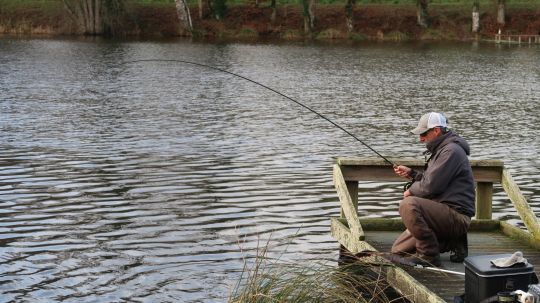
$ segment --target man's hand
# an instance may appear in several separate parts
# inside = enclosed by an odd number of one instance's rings
[[[407,190],[403,193],[403,197],[405,198],[409,196],[411,196],[411,194],[409,190]]]
[[[401,177],[407,178],[408,179],[412,179],[410,175],[410,173],[412,169],[406,166],[400,166],[402,165],[394,167],[394,172]]]

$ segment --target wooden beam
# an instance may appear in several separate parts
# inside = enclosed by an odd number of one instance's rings
[[[500,221],[500,230],[506,235],[523,243],[540,250],[540,240],[534,238],[532,234],[520,228],[503,221]]]
[[[402,220],[398,218],[394,219],[386,218],[363,218],[359,220],[364,231],[401,231],[405,230]],[[344,225],[347,222],[342,219],[341,221]]]
[[[359,188],[358,183],[357,181],[346,181],[346,185],[354,207],[356,213],[358,213],[358,192]],[[341,211],[341,217],[345,219],[345,216],[342,208]]]
[[[345,216],[347,220],[348,224],[355,239],[364,239],[364,234],[359,222],[357,212],[351,198],[344,179],[342,174],[340,166],[336,164],[334,167],[333,179],[334,185],[338,194],[339,199],[341,203],[342,212]]]
[[[403,231],[405,227],[401,219],[397,218],[361,218],[360,223],[364,231]],[[480,219],[475,219],[471,221],[469,231],[495,231],[500,229],[500,220],[485,219],[479,220]],[[337,219],[345,226],[347,226],[347,221],[343,218]]]
[[[346,181],[403,181],[405,180],[395,174],[390,164],[381,159],[365,158],[338,158],[337,163],[341,166],[344,177]],[[472,160],[470,161],[474,177],[477,182],[500,182],[503,166],[503,162],[498,160]],[[415,159],[398,159],[392,161],[412,168],[416,170],[423,170],[424,166],[424,161]]]
[[[469,227],[469,231],[492,231],[499,230],[500,228],[500,221],[498,220],[486,219],[473,219]]]
[[[476,219],[492,219],[492,203],[493,187],[493,183],[489,182],[478,182],[476,188]]]
[[[441,303],[446,302],[411,276],[404,270],[389,263],[380,257],[373,257],[375,261],[371,260],[367,261],[369,262],[382,265],[387,264],[384,268],[388,282],[394,288],[404,297],[414,302],[431,302]],[[377,250],[368,243],[364,241],[355,240],[348,227],[343,224],[339,218],[331,218],[331,233],[338,241],[342,245],[353,254],[363,251],[370,251],[377,252]]]
[[[501,183],[503,188],[507,193],[509,198],[512,202],[518,214],[529,231],[535,239],[540,241],[540,222],[531,208],[515,182],[512,177],[508,170],[504,169],[502,173],[502,178]]]
[[[387,280],[403,297],[412,302],[446,303],[446,301],[441,298],[422,284],[415,279],[402,269],[398,267],[388,267],[387,272]]]
[[[347,225],[341,222],[342,219],[333,217],[331,217],[331,235],[342,245],[349,251],[354,254],[363,251],[378,251],[362,239],[361,240],[357,239],[352,235],[351,231]]]

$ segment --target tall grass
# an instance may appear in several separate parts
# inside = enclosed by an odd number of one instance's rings
[[[404,301],[400,299],[392,299],[387,296],[387,292],[391,289],[385,279],[384,268],[380,265],[369,264],[359,259],[348,265],[338,266],[317,262],[311,262],[307,264],[302,264],[268,258],[268,244],[261,248],[257,248],[257,253],[254,260],[245,260],[242,273],[229,298],[229,303],[272,303],[276,302],[343,303],[381,302]]]

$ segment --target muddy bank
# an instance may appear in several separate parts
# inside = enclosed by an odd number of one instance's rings
[[[197,7],[190,8],[195,29],[193,35],[197,38],[239,39],[281,39],[286,40],[307,39],[390,40],[468,40],[477,38],[471,32],[471,11],[469,7],[455,6],[431,6],[429,10],[431,22],[430,28],[426,29],[419,27],[416,23],[416,11],[414,6],[393,5],[359,5],[354,8],[354,30],[349,33],[346,28],[344,7],[335,5],[318,5],[315,11],[315,31],[306,35],[303,30],[303,18],[301,8],[293,5],[279,6],[275,21],[271,22],[272,9],[266,6],[242,5],[230,7],[224,20],[218,21],[208,17],[199,20]],[[23,35],[75,35],[80,34],[73,20],[67,15],[59,3],[57,6],[12,8],[8,10],[0,8],[0,33]],[[176,37],[180,33],[174,5],[153,6],[132,4],[126,7],[125,13],[115,30],[115,35],[130,37]],[[481,25],[479,38],[491,38],[500,28],[503,33],[516,34],[540,34],[540,9],[522,8],[507,8],[507,23],[503,27],[496,23],[496,7],[481,8]]]

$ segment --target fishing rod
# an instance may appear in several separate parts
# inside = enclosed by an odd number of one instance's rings
[[[272,88],[260,83],[256,81],[230,71],[209,65],[204,64],[190,61],[175,59],[141,59],[139,60],[133,60],[121,62],[120,65],[124,65],[128,64],[144,62],[164,62],[181,63],[193,65],[207,68],[215,70],[229,74],[240,78],[253,83],[269,90],[295,103],[317,115],[343,131],[347,134],[352,137],[373,152],[378,156],[388,163],[394,167],[398,165],[396,164],[385,157],[363,141],[347,130],[341,126],[310,107],[280,92]]]

